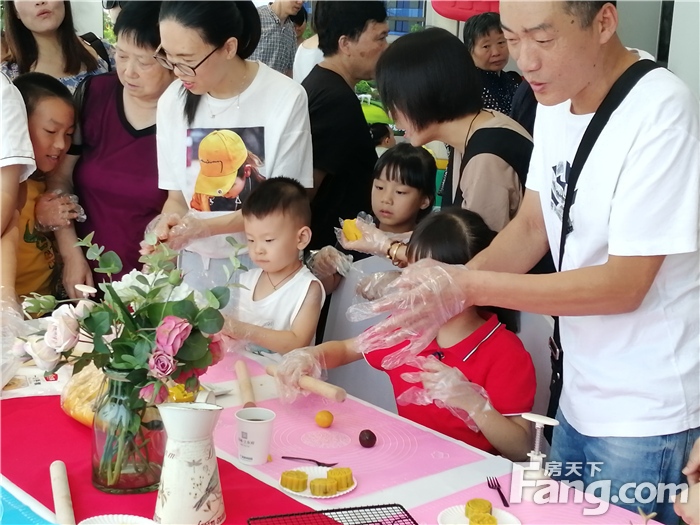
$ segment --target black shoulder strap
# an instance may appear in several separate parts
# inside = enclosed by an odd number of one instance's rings
[[[576,153],[567,179],[566,194],[562,218],[562,225],[559,254],[559,259],[557,269],[561,271],[566,239],[570,229],[569,224],[569,215],[575,192],[575,188],[581,171],[596,141],[612,114],[639,80],[649,72],[662,66],[652,61],[644,59],[636,62],[625,71],[615,82],[595,113],[582,138]]]
[[[465,168],[469,161],[474,157],[480,154],[487,153],[493,154],[499,157],[509,164],[516,171],[524,193],[528,169],[533,146],[532,141],[514,130],[503,128],[482,128],[475,131],[468,141],[464,155],[461,160],[458,178],[460,181]],[[461,206],[463,194],[460,183],[458,182],[454,202]]]
[[[80,37],[89,44],[93,48],[100,58],[101,58],[107,63],[108,71],[112,69],[109,55],[101,39],[91,32],[87,32]]]

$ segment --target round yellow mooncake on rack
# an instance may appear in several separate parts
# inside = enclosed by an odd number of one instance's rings
[[[469,519],[470,525],[498,525],[498,521],[493,515],[489,514],[473,514]]]
[[[311,479],[309,486],[312,495],[317,496],[331,496],[335,495],[338,491],[338,484],[335,479],[321,478]]]
[[[328,471],[327,476],[328,479],[333,479],[337,481],[337,491],[343,491],[353,486],[354,483],[353,478],[352,470],[349,468],[341,467],[339,468],[332,468]]]
[[[472,516],[479,514],[491,514],[492,510],[492,506],[491,502],[485,499],[479,498],[475,498],[467,501],[465,508],[465,516],[471,520]]]
[[[308,473],[296,470],[290,470],[288,471],[283,471],[281,477],[280,483],[283,487],[295,492],[303,492],[306,490],[308,481]]]

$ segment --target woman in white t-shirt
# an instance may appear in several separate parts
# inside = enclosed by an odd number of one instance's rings
[[[251,191],[265,178],[284,176],[295,178],[306,187],[313,186],[311,140],[306,93],[299,84],[259,62],[246,60],[257,46],[261,32],[259,16],[252,1],[164,1],[160,13],[161,45],[155,56],[162,66],[173,70],[178,79],[168,88],[159,101],[157,113],[157,145],[160,188],[170,192],[154,231],[158,239],[176,250],[183,249],[180,265],[191,285],[199,289],[226,281],[223,267],[234,250],[225,238],[233,233],[239,244],[245,244],[240,207]]]

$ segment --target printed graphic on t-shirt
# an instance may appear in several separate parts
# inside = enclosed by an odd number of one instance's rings
[[[571,167],[568,161],[560,161],[557,165],[552,167],[554,174],[552,179],[551,196],[551,207],[556,214],[560,221],[562,221],[569,176]],[[570,214],[566,230],[566,234],[573,232],[573,224]],[[576,199],[577,189],[575,188],[572,203],[572,207]]]
[[[216,129],[196,128],[188,130],[189,143],[187,155],[188,168],[193,167],[198,170],[194,191],[190,206],[194,210],[206,212],[238,210],[249,194],[264,178],[259,171],[264,163],[264,127],[253,127],[251,128]]]
[[[33,224],[30,230],[30,224],[26,223],[23,235],[23,242],[34,245],[37,251],[42,252],[45,259],[46,265],[49,269],[53,269],[55,266],[55,255],[51,241],[42,233],[36,230],[35,226]]]

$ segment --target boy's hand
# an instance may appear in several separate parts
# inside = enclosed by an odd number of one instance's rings
[[[85,214],[83,209],[78,203],[77,196],[56,191],[44,193],[39,196],[35,204],[35,217],[38,229],[41,231],[54,231],[60,228],[70,226],[72,220],[85,220]]]
[[[337,273],[345,277],[350,271],[353,260],[352,256],[344,254],[332,246],[325,246],[311,255],[308,262],[309,270],[319,279],[323,279],[328,277]]]
[[[313,347],[304,347],[306,348],[297,349],[285,354],[282,360],[277,367],[276,378],[280,399],[284,402],[292,403],[299,394],[308,395],[308,393],[299,387],[299,381],[302,376],[309,376],[317,379],[321,378],[324,367],[319,357],[313,351]]]
[[[412,372],[400,374],[402,378],[409,383],[422,382],[423,388],[411,387],[397,398],[397,403],[401,405],[412,404],[427,405],[433,402],[439,407],[448,409],[451,413],[465,422],[469,428],[475,432],[479,432],[479,428],[474,421],[476,415],[491,409],[487,394],[484,388],[467,380],[460,370],[443,364],[433,357],[427,358],[416,358],[415,364],[422,368],[423,372]]]

